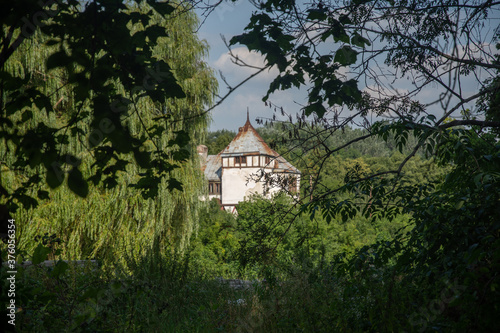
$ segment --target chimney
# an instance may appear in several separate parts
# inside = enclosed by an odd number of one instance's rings
[[[200,156],[200,160],[203,167],[206,164],[208,155],[208,147],[204,145],[198,145],[197,148],[198,155]]]

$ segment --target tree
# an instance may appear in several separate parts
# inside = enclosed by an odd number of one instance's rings
[[[439,311],[440,317],[420,318],[411,325],[421,324],[424,331],[429,320],[439,327],[466,328],[470,330],[486,330],[497,326],[492,310],[498,308],[498,260],[500,251],[499,196],[497,189],[500,184],[500,146],[498,142],[498,76],[500,68],[498,34],[498,1],[369,1],[313,1],[300,5],[293,1],[268,0],[260,2],[244,33],[231,39],[230,44],[242,44],[264,56],[268,64],[261,71],[276,66],[280,73],[271,84],[264,100],[269,104],[273,92],[297,87],[307,89],[308,95],[297,121],[288,123],[291,138],[316,154],[312,164],[321,174],[330,156],[358,142],[376,136],[388,140],[393,137],[397,148],[405,155],[396,167],[382,171],[361,172],[354,168],[337,187],[323,187],[314,183],[312,201],[302,201],[302,210],[310,213],[319,212],[333,220],[337,213],[347,219],[360,212],[366,216],[392,218],[402,213],[411,214],[413,227],[390,242],[367,247],[344,267],[354,276],[361,276],[377,267],[385,268],[391,286],[400,285],[419,306],[439,297],[439,292],[454,279],[469,288],[461,292],[458,303],[459,319],[450,311]],[[408,164],[421,151],[450,169],[444,180],[410,185],[399,182]],[[339,145],[326,139],[337,131],[342,131],[349,123],[364,127],[368,132]],[[385,322],[381,319],[371,325],[390,330],[407,327],[401,322]],[[387,314],[396,313],[398,305],[388,302]],[[390,292],[383,300],[392,299],[391,290],[380,284],[380,289]],[[417,138],[413,146],[409,141],[412,136]],[[418,311],[410,305],[405,311]],[[424,98],[431,92],[433,99]]]
[[[263,99],[267,104],[273,92],[294,87],[308,88],[308,99],[297,122],[289,126],[291,137],[310,149],[321,149],[317,159],[321,170],[322,161],[357,142],[377,135],[387,140],[393,135],[396,146],[402,152],[413,135],[416,141],[397,168],[369,174],[353,179],[349,186],[384,177],[396,180],[401,176],[406,163],[420,151],[435,155],[450,139],[450,129],[466,127],[482,138],[500,125],[492,119],[498,87],[495,82],[500,65],[493,46],[499,35],[484,28],[484,21],[499,25],[494,19],[498,3],[492,2],[462,1],[454,4],[444,1],[348,1],[343,3],[315,1],[299,7],[294,1],[261,1],[244,33],[231,39],[231,44],[244,44],[251,50],[259,52],[266,58],[267,64],[262,70],[275,66],[281,71],[271,84],[267,94]],[[360,124],[367,128],[368,132],[340,145],[327,140],[336,131],[343,130],[350,123]],[[434,100],[428,102],[421,100],[421,92],[431,88],[438,91]],[[316,197],[322,201],[342,189],[334,187]],[[464,89],[465,80],[473,80],[478,89]],[[473,102],[482,102],[486,107],[473,109]],[[379,116],[374,123],[368,120],[371,115]],[[314,116],[316,121],[312,124],[306,120]],[[397,89],[397,85],[410,87],[405,90]],[[386,198],[385,191],[381,198]]]
[[[166,110],[163,123],[159,121],[155,127],[136,132],[124,120],[131,115],[142,116],[137,106],[144,101],[151,101],[157,108],[166,101],[187,98],[168,59],[158,58],[157,43],[169,35],[155,15],[166,17],[174,12],[176,4],[148,1],[143,9],[118,1],[64,2],[27,0],[2,4],[2,30],[0,55],[1,79],[1,133],[2,146],[15,151],[16,161],[2,161],[4,169],[25,175],[20,187],[7,188],[2,184],[2,200],[13,212],[21,202],[26,209],[35,206],[37,200],[27,193],[30,186],[43,180],[53,189],[65,182],[74,193],[84,198],[88,193],[88,179],[95,184],[102,182],[108,187],[115,187],[117,175],[131,162],[149,170],[137,183],[138,187],[148,188],[146,194],[154,194],[158,184],[162,178],[167,178],[171,189],[181,189],[181,183],[168,175],[188,157],[183,148],[190,138],[187,130],[179,129],[166,146],[159,146],[153,139],[155,134],[164,132],[174,120]],[[75,141],[81,142],[81,147],[91,155],[95,164],[90,176],[86,179],[80,170],[81,158],[73,146]],[[25,63],[20,52],[39,46],[41,42],[43,46]],[[39,191],[38,198],[47,198],[46,191]],[[58,121],[48,124],[55,116]],[[135,162],[124,157],[132,156]]]
[[[236,134],[235,132],[223,129],[224,130],[220,130],[208,133],[206,144],[208,148],[208,153],[211,155],[215,155],[222,151],[232,140]]]
[[[442,128],[471,124],[498,127],[498,123],[471,119],[481,115],[466,113],[466,106],[495,90],[496,86],[490,84],[499,67],[494,50],[495,32],[475,34],[474,29],[481,30],[484,24],[482,19],[493,22],[497,3],[464,1],[452,5],[445,1],[430,2],[412,1],[349,1],[343,4],[314,1],[301,9],[295,2],[273,1],[263,1],[260,5],[260,10],[253,15],[246,33],[232,38],[231,44],[241,43],[265,56],[268,68],[275,66],[282,72],[271,84],[264,101],[276,90],[303,86],[309,89],[308,103],[302,110],[308,116],[314,114],[321,118],[328,112],[335,117],[334,129],[359,117],[365,117],[369,112],[410,122],[421,123],[420,117],[430,114],[430,105],[439,104],[443,112],[442,116],[432,121],[432,125]],[[418,100],[418,93],[431,85],[438,86],[441,92],[432,103],[424,104]],[[480,70],[485,71],[484,76],[474,78],[481,88],[479,92],[466,91],[462,88],[464,80]],[[339,106],[356,107],[356,113],[341,121]],[[399,83],[411,83],[413,89],[401,92],[394,87]],[[387,69],[380,67],[382,61],[387,65]],[[348,68],[348,75],[342,73],[344,68]],[[452,122],[444,120],[463,117]],[[358,86],[361,82],[366,86],[362,89]]]
[[[190,157],[198,143],[204,140],[208,118],[203,111],[211,102],[217,87],[213,74],[202,59],[208,47],[192,33],[197,23],[195,15],[174,3],[103,1],[42,3],[33,0],[2,5],[3,22],[1,91],[2,95],[0,146],[2,201],[17,220],[19,249],[31,250],[33,237],[43,231],[56,233],[65,239],[64,256],[68,258],[97,257],[101,259],[122,257],[124,251],[140,254],[156,243],[181,249],[186,245],[195,226],[200,203],[198,199],[204,188],[198,161]],[[75,195],[86,198],[80,201]]]

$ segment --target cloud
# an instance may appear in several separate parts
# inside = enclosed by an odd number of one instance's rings
[[[258,71],[258,68],[263,68],[266,64],[265,58],[258,53],[249,50],[245,47],[232,48],[232,55],[228,52],[221,54],[217,60],[212,64],[215,68],[221,71],[223,75],[229,79],[236,81],[241,81]],[[280,72],[274,67],[269,70],[267,70],[258,75],[255,79],[264,82],[271,82]],[[252,67],[236,65],[235,61],[252,66]]]

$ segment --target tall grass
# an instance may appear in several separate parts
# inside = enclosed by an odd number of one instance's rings
[[[263,272],[263,280],[256,282],[249,288],[235,289],[222,279],[215,279],[194,267],[188,255],[164,254],[153,249],[140,259],[135,256],[128,256],[127,270],[117,267],[114,272],[93,267],[71,266],[62,273],[53,268],[34,266],[19,269],[17,277],[17,300],[16,328],[17,332],[328,332],[337,331],[360,332],[374,331],[378,332],[397,331],[417,332],[431,330],[459,331],[459,325],[453,321],[454,302],[459,296],[460,289],[452,286],[446,290],[447,301],[434,304],[432,296],[418,293],[421,286],[411,286],[388,268],[381,270],[370,265],[362,266],[357,274],[345,273],[341,264],[303,265],[299,263],[286,267],[286,273],[280,265],[268,266]],[[421,312],[430,303],[433,307],[427,309],[432,316],[425,317]],[[1,280],[5,281],[6,269],[2,268]]]

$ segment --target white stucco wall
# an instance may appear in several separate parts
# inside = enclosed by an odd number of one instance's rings
[[[208,197],[208,201],[213,200],[211,199],[216,198],[221,199],[220,195],[209,194]],[[207,201],[207,196],[203,195],[198,198],[202,201]]]
[[[210,201],[211,200],[214,198],[216,198],[220,199],[220,195],[218,194],[211,194],[208,196]]]
[[[257,174],[259,168],[224,168],[222,175],[222,205],[236,205],[239,201],[243,201],[245,197],[254,193],[263,194],[264,187],[262,183],[256,183],[253,181],[249,181],[247,185],[247,179],[249,179],[251,174]]]
[[[280,186],[268,186],[262,182],[256,182],[250,179],[252,174],[255,180],[255,175],[259,174],[261,168],[224,168],[222,174],[222,192],[221,201],[223,205],[235,205],[239,202],[244,200],[248,197],[255,193],[269,197],[281,190]],[[298,178],[297,181],[300,185],[300,175],[291,175]],[[270,171],[269,169],[265,169],[266,171]]]

